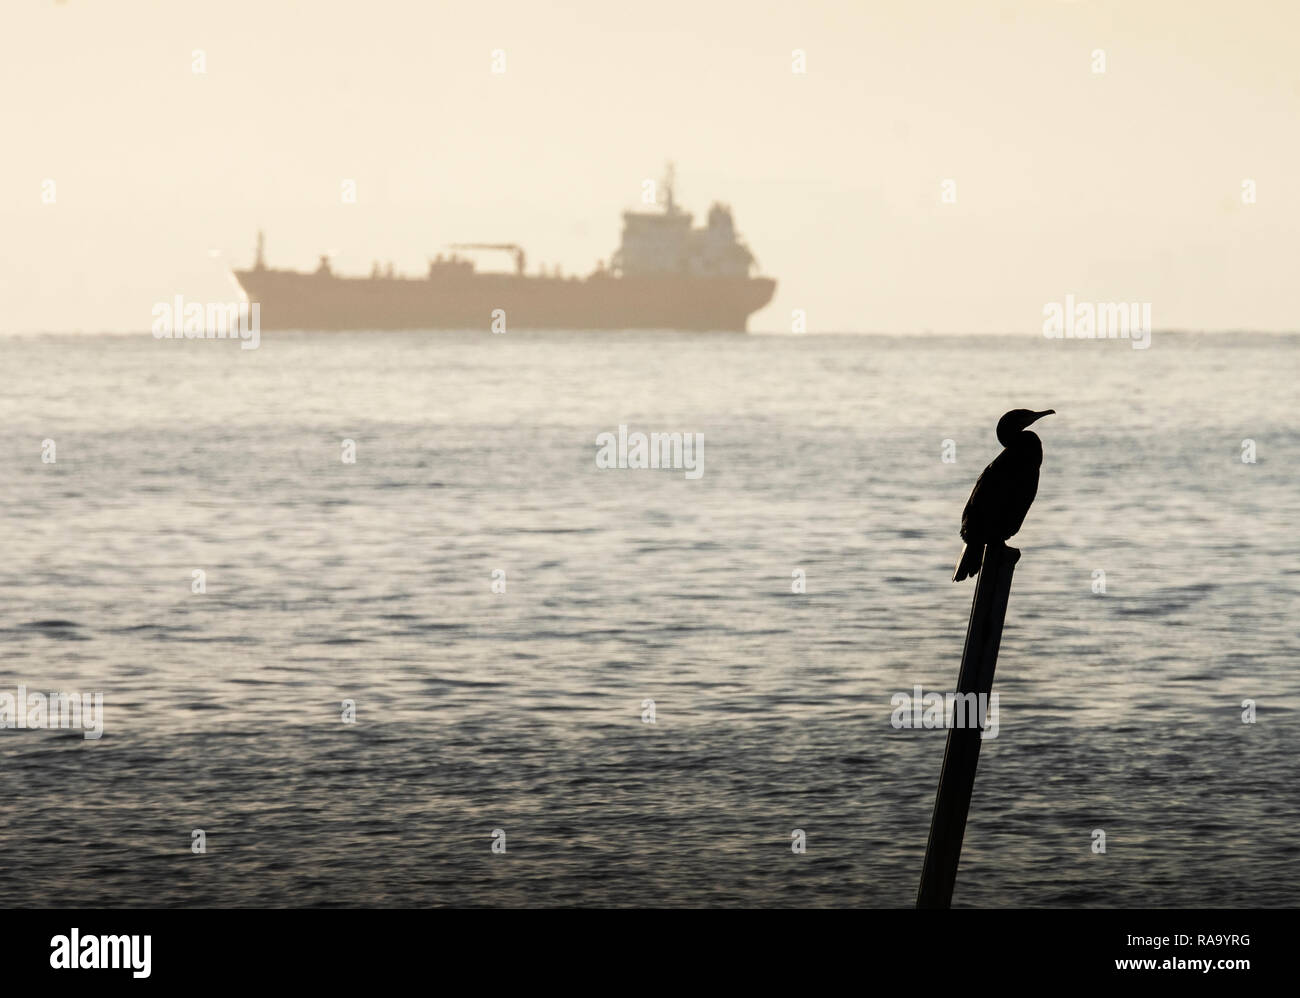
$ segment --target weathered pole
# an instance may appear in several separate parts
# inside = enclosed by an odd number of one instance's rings
[[[981,744],[981,728],[977,725],[949,728],[917,900],[917,908],[950,908]],[[987,546],[977,581],[957,685],[958,694],[973,693],[987,701],[992,684],[1014,568],[1021,551],[998,542]]]

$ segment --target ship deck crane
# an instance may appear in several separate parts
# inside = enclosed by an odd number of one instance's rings
[[[484,249],[511,252],[514,256],[517,273],[521,276],[524,276],[526,259],[524,249],[517,244],[512,243],[502,244],[478,243],[458,243],[449,245],[451,249]]]

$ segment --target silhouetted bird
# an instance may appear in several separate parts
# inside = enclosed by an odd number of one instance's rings
[[[1005,449],[986,467],[977,480],[963,512],[960,535],[965,543],[956,566],[953,582],[976,576],[981,568],[985,545],[992,543],[1000,543],[1017,533],[1036,494],[1043,453],[1039,437],[1025,428],[1055,410],[1035,411],[1016,409],[1004,414],[997,425],[997,437]]]

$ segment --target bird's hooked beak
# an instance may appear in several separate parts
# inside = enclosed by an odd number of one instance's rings
[[[1048,415],[1055,414],[1055,410],[1051,409],[1033,413],[1032,418],[1029,422],[1031,424],[1039,419]]]

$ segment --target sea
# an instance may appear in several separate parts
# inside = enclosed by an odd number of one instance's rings
[[[0,701],[10,693],[10,726],[0,729],[0,877],[9,907],[280,906],[908,907],[914,905],[947,732],[898,724],[897,697],[954,689],[974,585],[952,582],[962,508],[979,471],[998,453],[995,423],[1010,408],[1056,409],[1035,426],[1045,453],[1038,496],[1023,526],[996,676],[998,733],[983,740],[954,907],[1276,907],[1300,903],[1300,428],[1300,335],[1155,333],[1147,350],[1125,340],[1052,340],[1038,335],[764,335],[511,332],[267,333],[255,350],[227,340],[157,340],[148,334],[16,334],[1,338]],[[15,725],[24,693],[102,695],[101,728]],[[601,439],[682,433],[698,471],[600,459]]]

